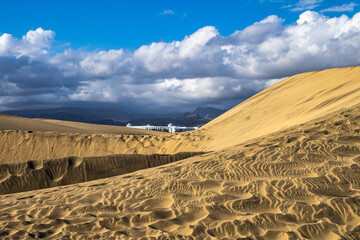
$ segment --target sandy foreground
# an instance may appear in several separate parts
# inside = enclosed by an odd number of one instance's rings
[[[263,91],[234,108],[197,131],[173,135],[141,135],[85,132],[62,132],[9,128],[0,132],[0,192],[0,238],[30,239],[35,238],[78,239],[328,239],[360,239],[360,67],[327,70],[302,74],[286,79]],[[66,127],[74,126],[67,123]]]

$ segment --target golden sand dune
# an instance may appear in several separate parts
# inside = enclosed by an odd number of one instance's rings
[[[78,184],[14,194],[0,196],[0,236],[37,238],[46,237],[65,239],[79,238],[84,239],[144,239],[148,238],[173,239],[260,239],[360,239],[360,105],[350,109],[339,111],[316,120],[265,136],[245,142],[239,145],[216,152],[194,157],[166,165],[119,176]]]
[[[360,67],[348,67],[346,68],[340,68],[330,69],[322,71],[299,74],[283,80],[248,99],[240,104],[204,126],[206,137],[213,139],[204,145],[204,149],[218,150],[222,148],[237,144],[250,139],[271,133],[288,127],[306,122],[317,118],[340,109],[350,107],[360,103]]]
[[[123,127],[82,123],[66,121],[43,119],[32,119],[0,114],[0,163],[7,163],[22,162],[32,160],[40,160],[75,156],[79,157],[100,156],[118,154],[124,154],[141,153],[145,154],[160,153],[165,152],[158,150],[161,148],[160,144],[155,147],[153,142],[163,142],[165,133],[154,131]]]
[[[11,183],[10,179],[25,179],[18,182],[30,182],[30,188],[36,182],[37,188],[53,186],[54,182],[68,183],[88,180],[82,170],[84,166],[93,166],[89,174],[103,177],[110,176],[113,168],[116,174],[125,173],[122,163],[117,161],[115,156],[101,157],[90,157],[104,155],[141,153],[145,154],[208,151],[212,152],[163,165],[117,176],[76,184],[12,194],[0,195],[0,237],[21,238],[90,239],[327,239],[360,239],[360,67],[328,70],[302,74],[286,79],[263,91],[196,131],[179,134],[157,136],[151,135],[122,135],[108,134],[36,132],[5,130],[0,132],[0,161],[5,170],[1,170],[2,188],[12,192],[21,191],[22,184]],[[136,157],[143,160],[126,169],[136,170],[134,166],[156,166],[152,156]],[[39,181],[33,181],[36,172],[41,173]],[[77,156],[60,160],[46,160],[44,159]],[[43,121],[53,125],[57,121]],[[157,161],[162,164],[170,161]],[[102,169],[107,172],[102,175]]]
[[[77,157],[69,157],[57,159],[31,161],[25,162],[5,164],[0,164],[0,194],[5,194],[52,187],[71,184],[99,179],[123,174],[133,172],[137,170],[159,166],[177,161],[197,155],[204,154],[200,152],[188,152],[184,153],[179,153],[172,155],[161,155],[157,154],[147,155],[132,154],[126,155],[112,155],[96,157],[87,157],[83,158]]]
[[[22,162],[32,160],[39,160],[68,157],[70,156],[83,157],[112,155],[115,154],[170,154],[187,151],[188,152],[202,151],[198,146],[204,137],[201,134],[200,130],[196,136],[188,132],[182,135],[161,134],[159,135],[130,135],[108,134],[93,134],[71,133],[41,132],[18,131],[10,130],[4,130],[0,132],[0,163],[11,163]],[[156,131],[150,131],[156,134]]]

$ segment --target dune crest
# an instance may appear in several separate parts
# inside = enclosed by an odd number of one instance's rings
[[[0,163],[11,163],[22,162],[32,160],[41,160],[57,158],[62,158],[72,156],[81,157],[102,156],[118,154],[173,154],[183,152],[183,148],[188,152],[194,152],[201,151],[198,146],[204,138],[200,131],[195,136],[191,133],[186,133],[182,135],[177,134],[155,135],[130,135],[108,134],[94,134],[72,133],[40,132],[13,130],[4,130],[0,132]]]
[[[317,118],[338,110],[356,105],[360,103],[360,67],[347,67],[343,68],[337,68],[299,74],[288,78],[281,81],[253,96],[202,127],[204,133],[211,141],[206,142],[205,150],[218,150],[230,146],[289,127],[310,121]]]

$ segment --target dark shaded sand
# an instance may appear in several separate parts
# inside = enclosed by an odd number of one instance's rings
[[[95,157],[70,157],[40,161],[40,160],[0,165],[0,194],[6,194],[65,185],[83,182],[119,175],[136,171],[142,169],[155,167],[174,162],[197,155],[204,154],[203,152],[186,152],[172,155],[159,154],[145,155],[134,154],[124,155],[114,155]]]

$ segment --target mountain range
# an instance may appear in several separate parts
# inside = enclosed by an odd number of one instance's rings
[[[144,125],[148,124],[155,125],[167,125],[169,122],[175,125],[188,126],[190,127],[195,126],[202,126],[225,112],[225,110],[209,107],[198,107],[192,112],[188,112],[182,113],[176,112],[164,114],[151,114],[131,113],[113,109],[90,108],[68,107],[60,107],[62,108],[44,109],[34,109],[12,110],[4,111],[3,113],[11,115],[32,118],[41,118],[62,120],[101,124],[106,125],[111,125],[124,126],[128,123],[135,125]]]

